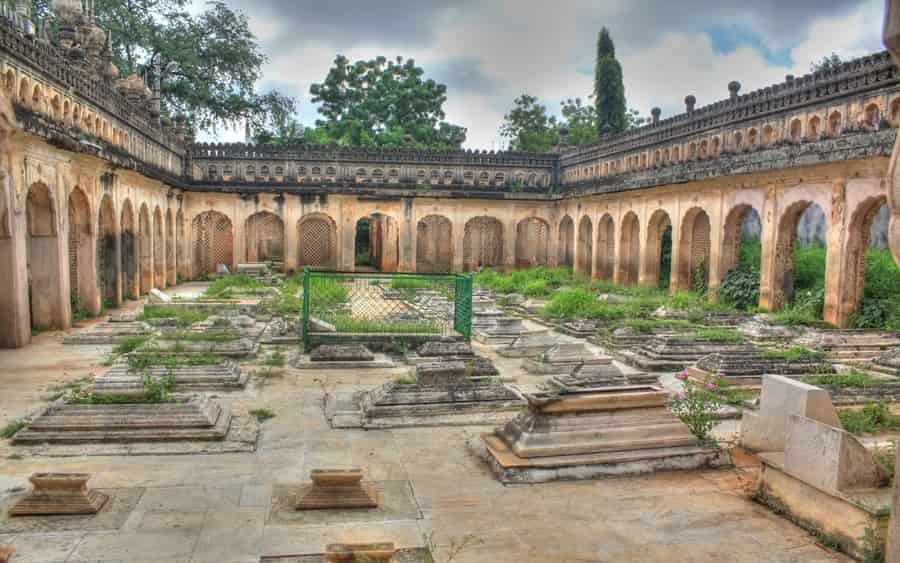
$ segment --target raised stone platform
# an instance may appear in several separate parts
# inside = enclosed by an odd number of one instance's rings
[[[586,365],[580,366],[567,375],[559,376],[554,376],[547,380],[546,387],[550,392],[563,392],[582,391],[597,388],[636,385],[656,385],[658,381],[658,376],[644,372],[625,372],[613,363],[601,365]]]
[[[353,397],[330,396],[326,398],[326,415],[334,427],[393,428],[397,427],[477,425],[502,423],[510,419],[522,404],[519,396],[496,380],[469,377],[464,362],[442,362],[421,365],[417,367],[416,379],[389,382],[372,391],[354,394]]]
[[[70,345],[99,345],[114,344],[124,337],[150,335],[154,329],[147,323],[135,320],[132,316],[128,316],[123,319],[110,317],[109,319],[82,331],[66,336],[63,340],[63,344]]]
[[[541,375],[557,375],[569,373],[580,366],[596,366],[609,365],[613,362],[611,357],[598,355],[586,347],[583,341],[574,342],[558,343],[554,347],[535,358],[526,358],[521,366],[529,373]]]
[[[634,348],[619,350],[617,354],[622,361],[639,369],[656,372],[678,371],[692,364],[701,358],[712,353],[720,352],[729,354],[746,350],[749,346],[725,340],[721,341],[715,340],[689,338],[676,335],[656,336],[644,339]]]
[[[667,393],[654,386],[625,386],[554,394],[540,393],[526,395],[528,406],[516,418],[494,432],[470,440],[469,446],[473,453],[486,460],[501,481],[507,483],[534,483],[565,479],[583,479],[603,476],[720,466],[728,463],[727,455],[720,451],[700,444],[683,423],[666,409]]]
[[[463,362],[470,377],[495,377],[500,375],[499,371],[490,359],[476,355],[470,344],[466,342],[451,342],[436,341],[424,343],[417,351],[407,352],[404,356],[405,361],[413,366],[439,361],[444,362]]]
[[[153,353],[182,354],[186,355],[195,354],[209,354],[228,357],[241,358],[254,355],[258,352],[259,344],[254,339],[237,337],[227,340],[203,340],[179,339],[174,338],[160,338],[146,344],[138,349],[137,353],[143,353],[148,352]]]
[[[88,490],[87,483],[91,476],[87,474],[36,473],[30,476],[29,481],[33,484],[33,489],[28,495],[17,502],[10,508],[9,515],[13,517],[20,516],[81,515],[94,514],[101,509],[108,499],[107,495],[94,490]]]
[[[580,319],[575,321],[567,322],[562,326],[561,331],[566,334],[578,338],[588,338],[594,336],[598,329],[598,325],[595,321]]]
[[[688,368],[690,376],[694,379],[706,382],[713,382],[717,379],[722,379],[730,385],[756,388],[761,386],[763,375],[770,374],[799,378],[810,375],[823,375],[835,373],[834,367],[826,361],[811,359],[789,359],[764,355],[762,351],[754,347],[732,349],[726,352],[716,352],[700,358],[695,365]]]
[[[143,396],[145,392],[144,378],[149,376],[159,380],[170,376],[174,381],[176,391],[226,391],[243,389],[249,377],[235,362],[225,362],[220,364],[175,367],[155,366],[137,371],[130,369],[127,363],[119,363],[110,368],[94,381],[92,391],[95,395],[104,396],[113,395],[135,397]]]
[[[887,351],[900,348],[900,336],[897,332],[869,330],[811,330],[802,336],[797,338],[795,342],[810,349],[824,352],[829,360],[838,363],[863,363],[872,361]]]
[[[878,372],[882,374],[888,375],[900,378],[900,346],[898,348],[885,352],[874,359],[868,367],[870,370]]]
[[[199,441],[223,441],[228,433],[232,417],[230,410],[219,403],[203,396],[186,402],[151,404],[114,404],[110,405],[54,404],[47,407],[39,416],[13,437],[13,443],[19,445],[54,444],[65,445],[80,444]]]
[[[375,354],[361,344],[333,345],[327,344],[316,347],[309,355],[300,355],[294,364],[295,369],[378,369],[395,367],[395,363],[383,354]]]
[[[522,319],[517,317],[501,317],[496,319],[494,324],[486,329],[474,331],[474,337],[476,341],[486,345],[499,346],[509,345],[517,339],[523,336],[541,335],[547,333],[548,329],[544,328],[532,329],[525,326]]]
[[[304,487],[296,496],[294,506],[299,510],[336,509],[371,508],[378,508],[377,496],[373,488],[362,483],[363,473],[360,469],[341,470],[331,469],[319,469],[311,471],[312,484]]]
[[[560,343],[560,339],[556,336],[548,332],[543,333],[518,337],[505,346],[501,347],[496,350],[499,356],[509,358],[533,358],[545,353]]]

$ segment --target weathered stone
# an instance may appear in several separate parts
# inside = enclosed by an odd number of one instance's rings
[[[747,345],[738,343],[728,340],[720,340],[688,338],[673,334],[636,337],[638,342],[633,348],[616,350],[616,355],[623,361],[637,368],[649,371],[675,371],[683,369],[687,366],[692,364],[704,356],[715,352],[728,353],[747,349]]]
[[[657,376],[643,372],[631,372],[626,374],[613,363],[606,364],[580,365],[567,375],[551,377],[547,382],[547,388],[551,391],[570,391],[587,390],[597,388],[636,385],[656,385],[658,381]]]
[[[138,349],[138,353],[156,352],[184,354],[212,354],[217,356],[240,357],[255,355],[260,347],[253,338],[238,337],[236,334],[232,340],[196,340],[160,339],[145,345]]]
[[[242,389],[245,385],[248,377],[235,362],[225,362],[219,364],[169,367],[155,366],[137,371],[130,369],[127,363],[120,363],[113,366],[94,381],[92,391],[95,395],[141,396],[145,394],[145,377],[152,377],[157,380],[171,377],[175,385],[175,390],[180,392],[189,391],[229,390]]]
[[[226,264],[222,264],[221,263],[216,266],[216,274],[222,276],[226,276],[230,274],[230,271]]]
[[[777,375],[765,375],[763,379],[759,410],[755,412],[747,410],[743,412],[741,427],[741,445],[749,450],[759,452],[771,452],[784,451],[786,444],[789,419],[790,415],[798,415],[839,428],[841,424],[828,393],[820,388]]]
[[[69,345],[91,345],[114,344],[123,338],[133,336],[142,336],[151,334],[153,329],[148,323],[122,318],[118,320],[102,322],[87,329],[67,336],[63,339],[63,343]]]
[[[497,352],[501,357],[520,358],[535,357],[546,352],[555,346],[560,342],[558,337],[554,336],[547,332],[544,333],[517,337],[510,342],[508,346],[499,348]]]
[[[172,304],[172,298],[167,294],[156,288],[152,288],[149,292],[148,296],[150,303],[159,304]]]
[[[390,563],[396,551],[393,543],[368,543],[366,544],[331,544],[327,546],[324,556],[326,562],[331,563],[368,561],[374,563]]]
[[[349,345],[322,345],[313,350],[310,354],[310,360],[313,362],[340,362],[345,361],[360,362],[373,361],[375,358],[374,354],[363,345],[355,344]]]
[[[829,360],[841,363],[855,363],[870,362],[888,350],[900,348],[900,336],[896,332],[868,330],[808,330],[805,334],[797,338],[795,342],[810,349],[823,352]]]
[[[819,359],[790,359],[765,354],[754,346],[733,348],[726,351],[712,353],[699,359],[695,365],[688,368],[693,378],[703,381],[714,381],[719,378],[732,385],[749,386],[756,387],[761,385],[763,375],[770,374],[798,377],[806,375],[821,375],[835,373],[834,367],[826,361]]]
[[[598,324],[594,321],[579,319],[574,321],[566,323],[564,326],[564,331],[568,334],[580,338],[586,338],[592,336],[596,333]]]
[[[337,332],[336,327],[332,324],[318,318],[314,317],[310,317],[309,322],[309,328],[310,332],[327,333],[332,333]]]
[[[438,356],[472,356],[474,353],[470,344],[466,342],[446,342],[435,341],[431,342],[427,342],[418,348],[418,354],[421,356],[429,357]]]
[[[375,492],[371,487],[362,485],[363,473],[361,469],[317,469],[311,471],[312,484],[304,487],[296,496],[294,504],[297,510],[335,509],[374,508],[378,506]]]
[[[873,360],[870,366],[870,369],[882,373],[896,377],[900,377],[900,346],[898,348],[885,352]]]
[[[574,342],[558,343],[553,348],[533,359],[524,359],[523,364],[524,369],[530,373],[549,375],[570,373],[573,369],[583,365],[609,365],[613,361],[610,357],[598,355],[586,348],[584,342]]]
[[[422,386],[441,387],[446,387],[464,384],[468,381],[468,376],[466,368],[466,364],[460,361],[454,362],[441,361],[420,364],[416,368],[416,373],[417,383]]]
[[[727,462],[717,450],[703,447],[680,420],[666,408],[667,394],[660,388],[649,386],[627,386],[558,393],[527,393],[528,407],[503,427],[470,442],[470,446],[476,454],[487,460],[502,482],[541,482],[561,479],[588,478],[597,476],[716,466]]]
[[[8,512],[12,516],[84,515],[97,513],[109,498],[104,494],[88,489],[87,484],[91,476],[86,474],[37,473],[30,476],[29,480],[33,486],[33,490],[24,498],[15,503]]]
[[[11,545],[4,545],[0,547],[0,563],[9,563],[16,552],[15,548]]]
[[[256,276],[260,276],[267,275],[269,271],[268,265],[264,263],[239,263],[237,266],[237,274],[246,274]]]

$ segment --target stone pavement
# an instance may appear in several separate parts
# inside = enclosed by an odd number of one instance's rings
[[[808,534],[743,496],[742,487],[754,469],[661,474],[652,476],[503,487],[465,448],[466,440],[486,427],[420,428],[370,431],[330,429],[321,411],[326,390],[369,389],[396,376],[405,370],[332,371],[319,373],[285,368],[283,376],[256,380],[244,393],[233,396],[252,408],[270,408],[277,416],[264,424],[257,452],[215,455],[52,458],[21,457],[7,441],[0,442],[0,503],[7,504],[14,488],[26,486],[29,474],[40,471],[93,473],[91,487],[139,496],[122,523],[76,529],[19,528],[6,534],[0,519],[0,544],[12,543],[18,552],[12,562],[184,562],[255,563],[260,556],[321,552],[328,542],[393,541],[398,548],[423,546],[432,533],[438,562],[445,561],[447,543],[473,533],[480,543],[454,559],[454,563],[555,562],[785,562],[846,561],[816,545]],[[62,347],[60,334],[45,334],[24,350],[0,350],[0,424],[25,415],[41,405],[41,396],[47,385],[65,378],[75,378],[97,370],[107,347]],[[287,486],[305,484],[312,468],[361,467],[368,482],[389,483],[410,498],[401,499],[405,508],[370,518],[335,518],[334,514],[304,514],[302,519],[285,518],[273,504],[273,493]],[[521,363],[491,356],[505,374]],[[514,373],[526,387],[542,379]]]

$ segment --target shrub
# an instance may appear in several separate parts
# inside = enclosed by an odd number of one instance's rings
[[[693,335],[694,338],[718,341],[735,342],[743,342],[745,338],[743,334],[737,331],[728,329],[702,329],[694,331]]]
[[[136,350],[149,340],[149,336],[135,335],[137,336],[128,336],[120,339],[113,349],[113,354],[127,354]]]
[[[258,422],[262,423],[276,416],[271,410],[267,409],[256,409],[248,412],[252,415],[256,417]]]
[[[572,320],[576,318],[587,318],[594,317],[600,305],[595,294],[588,290],[580,288],[566,289],[555,292],[541,313],[550,318],[568,320]]]
[[[692,290],[696,293],[702,295],[706,294],[708,287],[708,270],[705,256],[701,257],[697,262],[692,273]]]
[[[781,359],[788,361],[803,362],[811,362],[822,361],[826,358],[823,352],[811,350],[802,346],[793,346],[787,349],[764,349],[759,352],[762,357]]]
[[[759,302],[759,297],[760,275],[758,270],[753,270],[747,271],[740,269],[730,270],[725,277],[720,287],[719,294],[723,302],[731,305],[739,309],[746,310],[757,306]]]
[[[864,387],[878,383],[879,380],[869,374],[855,370],[845,374],[833,374],[807,377],[803,379],[804,382],[813,385],[828,385],[844,387]]]
[[[797,245],[795,249],[794,258],[794,290],[798,293],[805,290],[810,290],[818,287],[823,283],[826,263],[826,248],[820,244],[812,244],[810,245]]]
[[[886,402],[867,403],[861,410],[842,409],[838,411],[838,415],[844,429],[854,434],[873,433],[900,428],[900,417],[891,413]]]
[[[175,318],[179,327],[187,327],[196,322],[200,322],[206,320],[210,314],[205,311],[187,307],[172,306],[146,305],[137,319],[144,321],[159,319]]]
[[[704,442],[711,442],[709,434],[716,422],[715,413],[722,405],[718,392],[718,386],[713,383],[702,384],[689,379],[687,369],[676,376],[683,383],[683,389],[671,398],[669,402],[670,409],[686,424],[694,436]]]
[[[27,425],[26,420],[19,419],[11,422],[4,426],[0,431],[0,438],[7,439],[12,438],[16,433]]]

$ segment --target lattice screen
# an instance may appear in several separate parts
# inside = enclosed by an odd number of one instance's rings
[[[702,259],[706,265],[707,281],[709,270],[709,260],[711,244],[710,239],[710,224],[708,216],[704,213],[700,213],[694,221],[692,228],[690,272],[691,277]]]
[[[482,268],[502,266],[503,262],[504,240],[502,222],[492,217],[476,217],[466,222],[464,237],[464,252],[463,261],[465,271],[478,270]]]
[[[194,275],[205,274],[215,274],[218,264],[223,264],[233,269],[233,231],[231,221],[221,213],[208,211],[195,218],[192,225],[194,253]]]
[[[452,223],[444,216],[430,215],[419,221],[417,228],[417,273],[450,273],[452,266]]]
[[[254,215],[248,219],[246,229],[246,243],[247,261],[254,262],[282,261],[284,256],[284,228],[282,219],[273,213],[263,212]]]
[[[299,228],[299,248],[298,263],[300,267],[311,266],[325,268],[333,268],[336,262],[335,249],[335,229],[331,221],[325,218],[309,218],[301,221]]]
[[[549,229],[547,223],[540,219],[532,217],[519,222],[517,228],[516,251],[516,266],[521,268],[539,266],[546,266],[548,262]]]

